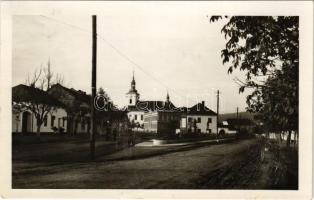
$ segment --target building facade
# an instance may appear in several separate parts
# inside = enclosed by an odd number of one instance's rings
[[[45,91],[41,90],[37,88],[24,85],[20,84],[12,88],[12,97],[13,101],[12,112],[12,132],[19,133],[36,133],[38,126],[38,119],[44,119],[40,127],[40,132],[42,133],[67,132],[67,122],[68,116],[63,104],[54,98]],[[41,115],[41,117],[37,119],[35,115]]]
[[[40,132],[45,133],[63,132],[66,133],[67,131],[67,114],[65,110],[61,108],[52,111],[48,113],[46,118],[44,118],[44,121],[42,125],[41,124]],[[12,131],[16,133],[36,133],[37,129],[37,121],[35,115],[32,111],[28,110],[25,111],[12,114]]]
[[[201,102],[203,103],[199,103],[195,105],[190,108],[185,108],[181,115],[180,128],[182,133],[189,133],[206,134],[217,133],[217,114],[213,111],[206,107],[204,101]]]

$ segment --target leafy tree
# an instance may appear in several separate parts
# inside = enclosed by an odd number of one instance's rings
[[[228,73],[232,73],[235,69],[239,69],[245,72],[246,77],[244,81],[237,79],[237,83],[240,84],[239,92],[243,92],[247,88],[252,88],[253,92],[247,97],[248,110],[254,112],[258,112],[262,113],[264,121],[272,130],[284,130],[289,132],[287,143],[288,147],[290,144],[291,131],[297,132],[298,128],[298,94],[299,48],[299,18],[295,16],[234,16],[230,17],[226,16],[211,16],[210,21],[211,23],[223,18],[227,20],[221,31],[225,35],[226,45],[221,54],[223,64],[229,64]]]

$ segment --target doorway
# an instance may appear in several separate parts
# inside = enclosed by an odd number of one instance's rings
[[[31,131],[31,119],[30,115],[31,117],[30,113],[26,111],[27,112],[23,112],[22,119],[22,133],[32,132]]]

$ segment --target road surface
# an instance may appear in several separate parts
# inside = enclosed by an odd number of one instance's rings
[[[60,163],[56,162],[22,161],[15,160],[13,163],[13,188],[61,188],[65,189],[72,188],[76,188],[87,189],[91,188],[108,189],[217,189],[221,188],[228,189],[232,188],[245,189],[262,189],[269,188],[268,171],[262,168],[260,157],[260,148],[256,139],[244,140],[232,143],[191,148],[175,152],[169,152],[138,158],[135,156],[129,159],[120,159],[122,154],[136,154],[142,151],[150,151],[151,147],[135,147],[116,153],[118,159],[114,159],[116,154],[111,154],[111,160],[106,159],[109,157],[100,158],[95,162],[72,162]]]

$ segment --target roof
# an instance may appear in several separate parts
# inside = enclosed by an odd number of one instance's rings
[[[70,89],[61,85],[62,84],[57,83],[57,84],[52,85],[50,89],[48,91],[49,94],[53,95],[53,91],[55,88],[59,88],[62,89],[67,92],[71,95],[75,97],[75,99],[81,101],[85,103],[90,104],[91,100],[91,95],[86,94],[86,92],[80,90],[76,90],[72,88]]]
[[[190,115],[211,115],[213,116],[218,115],[216,113],[207,107],[205,105],[203,101],[202,103],[198,103],[187,110],[187,114]]]
[[[247,119],[256,120],[254,119],[258,116],[257,115],[256,113],[244,112],[239,112],[238,114],[239,118],[245,118]],[[219,121],[226,121],[228,119],[237,118],[237,113],[227,113],[225,114],[219,114]]]
[[[147,111],[145,112],[152,111],[176,111],[177,109],[172,102],[158,101],[138,101],[136,105],[134,106],[128,106],[128,111]]]
[[[132,88],[125,94],[134,94],[139,95],[138,91],[134,88],[133,90]]]
[[[59,101],[55,98],[47,93],[46,91],[33,87],[28,86],[26,85],[21,84],[12,88],[12,100],[15,102],[29,102],[33,103],[49,105],[54,106],[64,107],[64,105]]]

